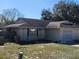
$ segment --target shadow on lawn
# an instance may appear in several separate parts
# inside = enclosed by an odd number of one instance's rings
[[[0,46],[4,45],[6,43],[16,43],[21,45],[25,45],[36,44],[43,44],[54,43],[67,45],[75,45],[79,44],[79,41],[67,42],[66,43],[60,42],[53,42],[50,40],[45,40],[41,39],[43,40],[38,40],[26,41],[14,42],[16,41],[9,42],[11,41],[2,43],[1,42]]]
[[[24,41],[19,42],[17,43],[21,45],[25,45],[36,44],[43,44],[54,43],[61,44],[70,45],[74,45],[79,44],[79,41],[68,42],[64,43],[58,42],[53,42],[50,40],[34,40],[32,41],[26,41],[28,42]]]
[[[33,44],[43,44],[50,43],[54,43],[49,40],[34,40],[32,41],[26,41],[28,42],[25,41],[17,42],[21,45],[25,45],[28,44],[26,45]]]

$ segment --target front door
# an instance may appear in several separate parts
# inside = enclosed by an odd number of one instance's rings
[[[32,40],[36,40],[37,38],[37,30],[33,28],[31,29],[29,29],[29,39]]]

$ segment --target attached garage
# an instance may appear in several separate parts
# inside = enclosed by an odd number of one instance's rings
[[[46,38],[49,40],[58,42],[63,43],[71,43],[75,41],[75,40],[79,40],[79,29],[77,27],[77,30],[74,26],[73,28],[73,25],[68,23],[69,22],[62,21],[58,21],[60,22],[50,22],[47,27],[48,30],[46,32]],[[63,24],[63,26],[60,25]],[[64,25],[64,23],[65,23],[65,24]]]
[[[60,29],[60,33],[61,37],[60,35],[61,39],[61,43],[65,43],[68,42],[66,43],[73,42],[74,41],[74,37],[73,34],[74,36],[73,29],[71,28],[62,28]]]

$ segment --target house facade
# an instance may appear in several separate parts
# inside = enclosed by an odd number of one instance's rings
[[[10,29],[11,29],[11,31],[9,30],[8,33],[9,31],[11,34],[11,32],[12,32],[16,32],[16,35],[15,36],[19,37],[14,40],[18,41],[22,41],[20,42],[25,41],[26,42],[36,40],[44,40],[45,36],[45,27],[48,23],[48,21],[41,21],[38,19],[33,19],[23,18],[19,18],[16,22],[15,24],[12,24],[4,26],[5,29]],[[13,35],[10,34],[11,35],[10,37],[14,35],[12,34]],[[9,39],[12,40],[12,38]]]
[[[70,22],[66,21],[60,21],[50,22],[46,20],[33,19],[25,18],[19,18],[16,22],[15,24],[11,24],[3,27],[6,29],[10,29],[6,32],[10,33],[14,33],[15,31],[15,34],[10,34],[10,38],[12,35],[12,37],[15,37],[13,39],[16,41],[21,41],[22,43],[22,41],[26,42],[36,40],[51,40],[49,41],[54,42],[67,43],[72,42],[76,40],[79,40],[79,34],[78,36],[79,32],[79,27]],[[12,38],[11,38],[9,39],[12,40]]]

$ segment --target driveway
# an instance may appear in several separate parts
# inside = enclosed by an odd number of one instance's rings
[[[71,46],[78,47],[79,47],[79,43],[78,45],[73,45]]]

